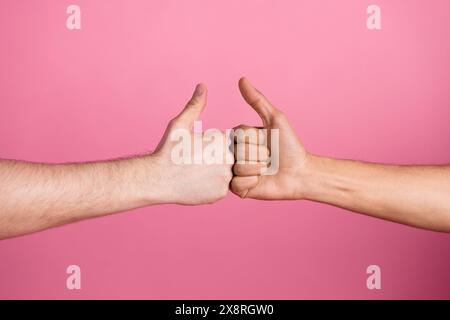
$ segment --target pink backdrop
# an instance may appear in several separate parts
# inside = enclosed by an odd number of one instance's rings
[[[0,157],[55,162],[96,160],[138,153],[155,147],[167,123],[183,106],[198,81],[209,85],[209,103],[203,117],[205,127],[228,128],[241,123],[259,124],[257,116],[242,100],[237,89],[237,78],[246,74],[288,117],[311,152],[332,156],[393,163],[450,163],[450,25],[448,0],[373,0],[382,10],[382,31],[369,31],[366,27],[366,8],[373,1],[358,0],[174,1],[76,0],[82,11],[82,31],[69,31],[65,24],[68,1],[1,0],[0,8]],[[235,298],[388,298],[450,298],[450,235],[423,231],[350,213],[330,206],[308,202],[261,202],[239,199],[231,194],[215,205],[196,207],[156,206],[67,226],[29,236],[0,242],[0,298]],[[82,268],[82,291],[66,290],[66,266],[76,264]],[[366,266],[378,264],[382,271],[382,291],[366,289]]]

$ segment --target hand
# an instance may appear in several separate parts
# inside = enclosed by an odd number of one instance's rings
[[[304,170],[309,156],[305,149],[293,130],[284,114],[276,108],[257,90],[253,87],[247,79],[243,78],[239,81],[239,88],[244,99],[258,114],[262,120],[264,129],[268,129],[266,139],[259,140],[257,144],[259,159],[254,159],[249,152],[238,152],[244,150],[249,150],[251,144],[241,139],[235,140],[236,160],[245,160],[246,163],[236,163],[233,168],[234,174],[231,184],[232,192],[243,198],[265,199],[269,200],[286,199],[302,199],[302,189],[298,182],[300,175]],[[269,166],[268,160],[276,155],[272,153],[276,148],[270,143],[278,143],[278,171],[272,175],[263,175],[261,171]],[[279,129],[279,140],[271,142],[271,129]],[[235,128],[245,130],[260,130],[260,128],[242,125]],[[265,153],[269,156],[264,157]]]
[[[205,85],[199,84],[196,89],[191,99],[181,113],[170,122],[161,141],[152,157],[155,161],[161,173],[161,195],[163,202],[190,205],[212,203],[225,197],[228,192],[232,173],[231,168],[234,163],[227,160],[234,157],[226,144],[227,139],[223,132],[217,131],[219,138],[213,140],[206,134],[194,132],[194,123],[199,117],[207,102],[207,89]],[[191,159],[190,163],[184,163],[176,164],[174,160],[174,150],[181,142],[172,140],[178,133],[187,133],[192,147],[189,155],[183,154],[187,159]],[[219,149],[222,153],[222,160],[218,163],[208,164],[204,161],[206,149]],[[196,149],[194,139],[202,142],[202,146]],[[200,163],[194,161],[200,159]]]

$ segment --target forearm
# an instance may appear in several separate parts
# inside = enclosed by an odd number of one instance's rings
[[[158,186],[160,170],[150,156],[138,157],[111,161],[76,164],[42,164],[5,160],[0,160],[0,239],[29,233],[71,222],[144,206],[165,201]]]
[[[450,232],[450,166],[396,166],[365,163],[354,161],[333,159],[313,156],[309,156],[308,160],[299,182],[302,186],[303,197],[307,199],[326,203],[369,215],[418,227],[441,231]]]

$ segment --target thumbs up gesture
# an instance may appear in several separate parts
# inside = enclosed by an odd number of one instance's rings
[[[244,99],[256,112],[261,118],[263,127],[256,127],[241,125],[234,129],[234,154],[229,150],[227,137],[223,132],[216,130],[214,140],[210,134],[196,131],[196,123],[206,105],[207,97],[207,87],[202,84],[197,86],[192,97],[180,114],[171,120],[153,156],[161,173],[161,196],[166,202],[191,205],[212,203],[226,196],[228,189],[242,198],[248,198],[274,200],[302,198],[302,186],[299,178],[308,160],[308,154],[283,113],[276,108],[257,90],[253,87],[247,79],[243,78],[239,82],[239,88]],[[205,161],[205,150],[213,148],[220,151],[218,161]],[[181,153],[184,161],[177,159],[180,141],[181,136],[187,146]]]
[[[235,152],[236,162],[233,168],[234,176],[231,183],[231,191],[242,198],[264,199],[269,200],[296,199],[302,198],[302,187],[299,183],[299,176],[307,162],[308,154],[283,113],[273,106],[245,77],[239,81],[239,89],[244,99],[256,112],[262,120],[263,127],[254,127],[242,125],[235,128]],[[249,134],[239,135],[239,131],[248,132],[254,131],[258,134]],[[256,140],[250,141],[249,137],[257,136]],[[250,151],[256,149],[255,153]]]
[[[162,139],[152,156],[155,160],[160,174],[160,198],[164,199],[164,203],[172,203],[188,205],[194,205],[212,203],[226,196],[232,176],[233,155],[227,144],[227,139],[224,133],[218,130],[211,131],[207,134],[202,132],[195,132],[195,125],[206,105],[207,99],[207,89],[205,85],[198,84],[192,97],[180,114],[170,121]],[[215,150],[215,159],[208,159],[206,150]]]

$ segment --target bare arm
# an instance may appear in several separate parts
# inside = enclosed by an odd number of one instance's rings
[[[432,230],[450,232],[450,166],[404,166],[384,165],[345,160],[339,160],[313,156],[309,156],[300,175],[298,183],[302,185],[303,198],[330,204],[354,211],[364,213],[375,217]]]
[[[0,160],[0,239],[12,236],[24,234],[75,221],[153,204],[163,200],[158,187],[158,164],[149,156],[113,161],[79,164],[63,164],[57,165],[30,163],[18,161]]]
[[[315,156],[308,153],[290,125],[285,115],[277,109],[245,79],[240,79],[240,90],[245,100],[252,106],[262,119],[265,129],[279,129],[279,141],[274,141],[278,144],[279,154],[279,166],[275,175],[264,175],[260,168],[267,166],[267,159],[258,159],[258,162],[236,163],[233,168],[235,176],[231,184],[232,191],[242,197],[271,200],[282,199],[306,199],[326,203],[372,216],[422,228],[440,231],[450,232],[450,166],[404,166],[384,165],[345,160],[339,160]],[[243,149],[246,144],[238,141],[236,150]],[[238,126],[245,130],[260,130],[254,127]],[[273,154],[273,144],[270,150],[260,154]],[[259,149],[268,147],[260,144]],[[244,160],[256,160],[248,158]]]
[[[192,98],[180,114],[170,122],[162,139],[155,152],[151,155],[141,156],[125,159],[87,163],[67,164],[42,164],[0,159],[0,239],[21,235],[76,221],[154,204],[170,203],[188,205],[212,203],[222,198],[227,194],[232,176],[231,168],[232,164],[224,161],[220,164],[175,164],[172,160],[172,149],[178,143],[171,139],[173,132],[181,130],[189,136],[193,136],[192,127],[194,122],[200,115],[206,103],[206,86],[198,85]],[[230,152],[223,141],[215,140],[219,148],[223,147],[225,153]]]

